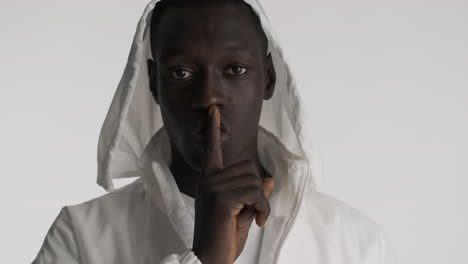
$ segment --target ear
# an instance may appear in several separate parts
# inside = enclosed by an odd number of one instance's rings
[[[154,99],[157,104],[159,104],[159,100],[157,88],[157,69],[156,64],[153,60],[149,59],[147,60],[147,64],[149,79],[149,87]]]
[[[271,52],[267,55],[265,63],[266,75],[265,73],[266,79],[266,83],[264,95],[264,100],[269,100],[273,95],[275,87],[276,81],[276,74],[271,54]]]

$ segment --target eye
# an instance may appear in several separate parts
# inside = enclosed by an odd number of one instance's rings
[[[247,70],[247,68],[239,65],[235,65],[230,67],[229,67],[227,72],[229,73],[227,74],[236,75],[240,75],[244,74]]]
[[[178,80],[182,80],[190,78],[193,74],[192,72],[184,69],[179,68],[170,72],[171,76],[176,79]]]

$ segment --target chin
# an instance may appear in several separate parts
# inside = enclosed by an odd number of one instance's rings
[[[199,172],[201,172],[202,168],[202,161],[204,153],[204,148],[195,144],[192,144],[188,150],[188,153],[183,154],[183,157],[188,164],[189,165],[195,170]]]
[[[203,142],[199,142],[191,140],[187,140],[182,148],[178,148],[186,151],[183,153],[181,152],[182,155],[187,164],[191,166],[195,171],[202,172],[202,165],[204,154],[205,156],[206,144]],[[230,141],[227,141],[222,150],[223,153],[224,165],[226,167],[230,166],[232,162],[233,163],[239,162],[242,160],[238,158],[243,157],[242,152],[238,148],[234,147],[236,144]]]

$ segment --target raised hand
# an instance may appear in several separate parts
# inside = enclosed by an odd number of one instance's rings
[[[274,180],[269,177],[262,179],[258,165],[253,161],[243,161],[224,168],[222,153],[222,146],[220,132],[220,115],[219,110],[215,105],[209,109],[210,119],[210,127],[207,133],[207,145],[202,172],[199,184],[197,197],[195,203],[195,224],[193,250],[202,263],[207,264],[213,263],[220,264],[232,264],[242,252],[247,238],[249,229],[254,218],[258,226],[263,226],[267,220],[270,210],[268,199],[274,187]]]

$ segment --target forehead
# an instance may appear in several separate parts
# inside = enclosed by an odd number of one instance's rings
[[[260,56],[260,42],[257,30],[252,15],[246,7],[238,4],[230,3],[223,3],[221,4],[213,4],[201,7],[181,8],[178,7],[170,8],[162,15],[157,26],[153,45],[153,51],[156,51],[158,57],[165,57],[177,52],[182,51],[189,53],[208,56],[213,53],[226,52],[234,52],[248,54],[252,56]]]

